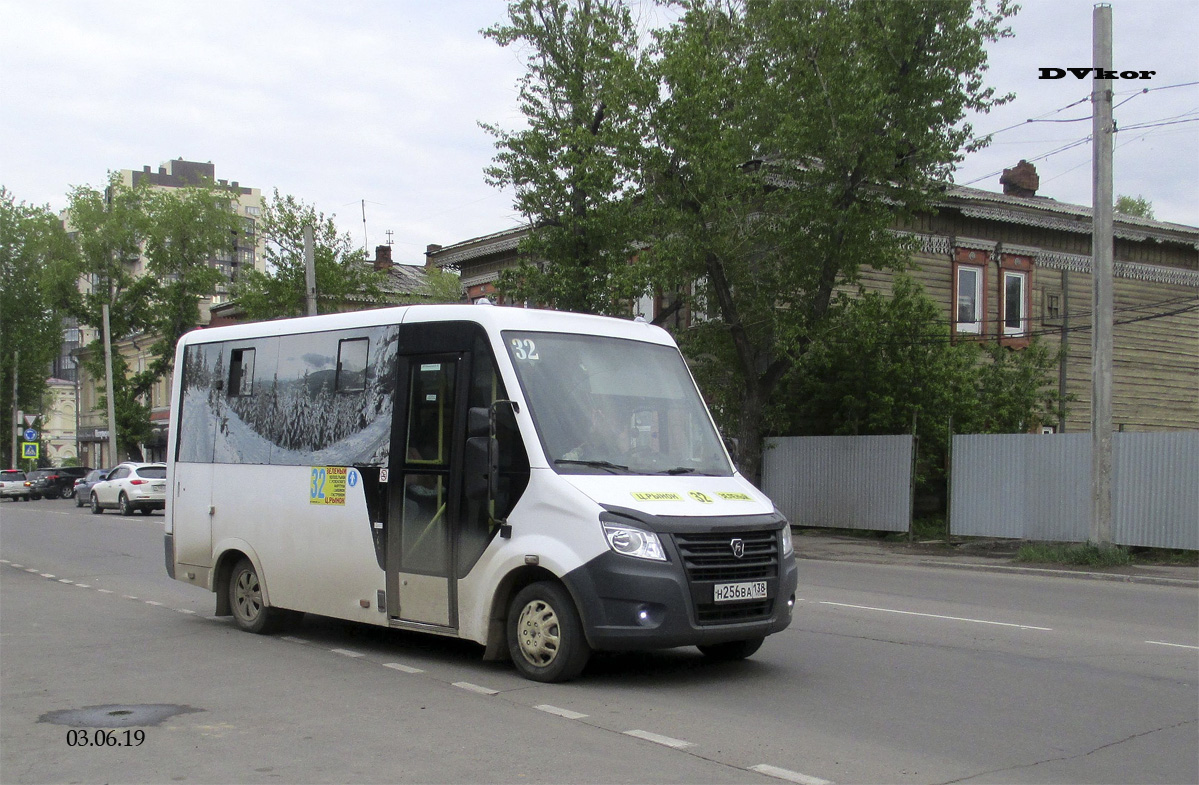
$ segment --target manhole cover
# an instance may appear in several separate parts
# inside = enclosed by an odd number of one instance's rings
[[[154,726],[173,716],[204,711],[187,706],[170,704],[149,704],[131,705],[111,704],[50,712],[39,717],[39,722],[80,727],[111,728],[143,726]]]

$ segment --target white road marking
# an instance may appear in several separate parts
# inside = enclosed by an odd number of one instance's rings
[[[106,593],[108,594],[115,593],[111,590],[103,589],[98,589],[96,590],[100,593]]]
[[[1195,650],[1199,650],[1199,646],[1180,644],[1158,641],[1145,641],[1146,644],[1150,644],[1157,645],[1182,648]]]
[[[568,719],[574,720],[586,718],[588,715],[549,705],[538,705],[533,708],[558,716]]]
[[[366,656],[362,653],[346,649],[335,648],[330,650],[332,652],[346,657],[357,658]]]
[[[127,595],[122,595],[123,600],[124,599],[131,600],[138,600],[139,598],[135,596]]]
[[[282,636],[281,639],[290,642],[300,644],[308,644],[308,640],[292,636]]]
[[[19,569],[23,569],[25,565],[9,563],[14,568]]]
[[[48,579],[55,579],[57,576],[47,573],[40,573],[41,577]]]
[[[897,614],[971,623],[1015,628],[1020,629],[1044,631],[1052,631],[1052,628],[1034,626],[977,619],[908,611],[825,601],[822,601],[818,604]]]
[[[5,564],[11,564],[10,560],[0,559],[0,563]]]
[[[150,600],[144,601],[146,605],[147,604],[153,606],[162,606],[163,604],[164,603],[154,601],[148,601]]]
[[[25,571],[31,573],[39,573],[41,569],[37,568],[25,568]]]
[[[77,582],[76,587],[83,588],[92,588],[91,585],[79,583],[78,584]]]
[[[484,695],[497,695],[498,691],[487,688],[482,686],[467,682],[454,682],[453,685],[462,689]]]
[[[196,611],[189,609],[175,609],[179,613],[195,615]]]
[[[684,749],[694,745],[693,743],[641,730],[630,730],[623,732],[624,734],[676,749]]]
[[[58,582],[66,584],[72,584],[75,582],[74,581],[67,579],[59,579]]]
[[[834,785],[829,781],[781,768],[765,764],[760,764],[749,767],[750,770],[775,778],[795,783],[799,785]]]
[[[390,663],[383,663],[383,666],[388,668],[406,673],[412,674],[425,673],[422,669],[404,665],[399,663],[392,662]]]

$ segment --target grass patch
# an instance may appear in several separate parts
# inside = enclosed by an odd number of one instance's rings
[[[1091,544],[1073,544],[1037,543],[1024,545],[1018,551],[1014,559],[1019,562],[1061,564],[1094,567],[1114,567],[1130,565],[1134,559],[1126,548],[1114,546],[1104,548]]]

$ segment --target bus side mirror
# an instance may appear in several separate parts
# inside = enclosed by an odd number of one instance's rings
[[[501,446],[499,441],[497,424],[499,407],[504,406],[510,407],[510,411],[514,414],[519,411],[519,406],[515,401],[507,400],[498,400],[493,402],[488,412],[487,466],[488,492],[488,499],[491,505],[495,522],[501,526],[502,536],[510,536],[510,530],[506,522],[506,514],[502,514],[497,503],[500,493],[500,464]]]

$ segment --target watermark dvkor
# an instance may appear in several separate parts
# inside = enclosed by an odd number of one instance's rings
[[[1077,79],[1085,79],[1093,74],[1093,79],[1151,79],[1157,72],[1153,70],[1136,71],[1132,70],[1118,71],[1087,67],[1073,68],[1041,67],[1038,79],[1062,79],[1069,73],[1073,74]]]

